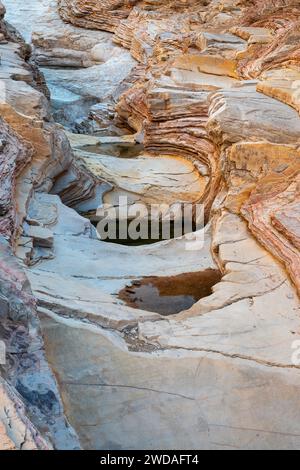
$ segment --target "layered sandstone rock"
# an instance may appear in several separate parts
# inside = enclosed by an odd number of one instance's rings
[[[294,146],[269,144],[259,143],[242,143],[234,145],[227,154],[229,166],[228,180],[230,187],[227,199],[226,206],[234,211],[241,212],[249,223],[250,228],[261,243],[275,255],[284,262],[295,284],[299,288],[299,254],[297,236],[297,226],[298,214],[297,207],[299,203],[299,161],[298,148]],[[245,176],[240,175],[242,170]],[[294,209],[294,215],[290,214]]]
[[[51,445],[44,440],[31,423],[26,416],[25,412],[24,405],[13,389],[5,382],[1,380],[0,385],[0,450],[51,450]]]
[[[52,178],[64,171],[64,165],[69,165],[72,157],[70,148],[64,135],[51,120],[47,99],[39,89],[38,71],[27,62],[28,52],[25,45],[12,29],[2,22],[1,29],[4,38],[0,43],[1,52],[1,161],[0,165],[1,177],[0,255],[1,329],[1,347],[5,343],[4,356],[1,360],[1,387],[0,410],[0,448],[5,449],[46,449],[54,447],[79,448],[76,435],[65,419],[62,404],[54,377],[45,358],[34,299],[26,276],[16,261],[8,245],[7,239],[23,259],[33,238],[28,237],[26,245],[24,239],[19,250],[17,246],[23,231],[23,221],[27,214],[28,202],[35,187],[52,187]],[[45,439],[41,437],[40,432],[44,433]]]
[[[153,160],[152,156],[147,154],[141,155],[135,159],[122,159],[110,156],[103,155],[99,155],[81,151],[76,153],[83,161],[85,166],[92,174],[113,185],[116,189],[105,195],[103,199],[106,204],[109,201],[117,201],[120,196],[126,196],[132,202],[150,204],[155,204],[163,203],[171,205],[177,202],[195,202],[199,200],[205,190],[206,183],[197,170],[197,167],[184,159],[177,158],[172,156],[158,157]]]
[[[17,236],[21,234],[21,226],[26,215],[28,201],[34,188],[51,188],[54,178],[68,168],[72,160],[72,153],[67,139],[62,131],[51,118],[48,100],[39,88],[37,80],[36,70],[29,64],[25,44],[22,40],[15,37],[5,23],[2,23],[2,30],[7,40],[0,44],[1,64],[1,101],[0,105],[1,115],[7,124],[2,124],[2,146],[1,151],[4,157],[3,164],[3,177],[6,181],[3,190],[8,194],[4,195],[3,204],[10,207],[11,212],[17,207],[16,212],[11,214],[14,220],[14,227],[10,221],[10,231],[18,230]],[[9,226],[3,228],[2,234],[9,235]],[[8,208],[3,207],[3,216]]]
[[[105,30],[113,32],[118,27],[121,20],[128,17],[133,8],[136,6],[146,10],[154,11],[160,13],[160,11],[166,12],[177,11],[185,11],[190,7],[194,8],[198,6],[203,6],[206,2],[202,0],[178,0],[174,2],[173,0],[120,0],[107,0],[103,1],[95,0],[88,1],[80,0],[59,0],[59,10],[63,19],[75,25],[86,28]]]

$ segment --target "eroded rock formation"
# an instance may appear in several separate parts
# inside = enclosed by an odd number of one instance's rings
[[[0,244],[0,288],[0,333],[7,346],[9,361],[3,368],[0,401],[0,447],[20,448],[20,435],[8,431],[2,410],[7,400],[15,410],[15,429],[28,437],[27,448],[72,447],[79,446],[63,412],[76,431],[83,449],[155,448],[248,449],[300,448],[299,403],[300,367],[293,354],[300,332],[300,193],[299,40],[300,2],[291,0],[134,1],[64,0],[28,0],[28,8],[37,21],[23,25],[19,14],[8,8],[8,17],[32,45],[31,51],[16,31],[2,20],[0,46],[3,93],[0,127],[0,234],[7,239]],[[180,203],[204,204],[206,227],[198,232],[147,246],[130,247],[99,241],[89,218],[105,205],[119,208],[118,197],[127,195],[131,204]],[[209,270],[220,271],[222,278],[208,295],[178,314],[167,317],[127,305],[117,294],[142,278],[167,277]],[[59,390],[44,355],[36,309],[40,318],[45,339],[46,356],[59,383]],[[186,249],[202,234],[205,239],[201,250]],[[15,257],[9,252],[8,241]]]
[[[0,231],[1,235],[0,288],[1,345],[5,344],[6,361],[1,366],[1,389],[0,412],[1,432],[0,447],[11,449],[42,449],[56,447],[78,448],[79,444],[75,433],[65,419],[62,405],[56,382],[45,358],[39,323],[36,312],[36,301],[32,294],[27,277],[11,252],[8,241],[18,255],[25,258],[33,239],[22,237],[24,219],[27,215],[28,204],[35,188],[51,188],[51,178],[61,173],[71,160],[71,150],[64,134],[51,120],[47,98],[38,90],[39,85],[35,79],[35,70],[28,64],[25,44],[2,20],[1,27],[3,38],[0,45],[1,63],[1,196]],[[44,434],[44,439],[36,429]]]

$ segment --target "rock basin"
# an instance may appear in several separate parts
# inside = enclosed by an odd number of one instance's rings
[[[298,204],[299,198],[299,107],[293,90],[298,71],[287,72],[287,67],[299,67],[298,13],[293,1],[287,0],[283,10],[277,2],[256,0],[253,6],[236,0],[207,2],[176,2],[176,10],[172,1],[138,2],[134,10],[124,2],[92,2],[88,15],[79,16],[75,13],[85,8],[85,0],[14,0],[13,9],[7,0],[8,18],[33,45],[32,70],[13,35],[1,43],[1,70],[9,92],[0,108],[7,123],[0,126],[10,145],[2,147],[1,180],[4,200],[1,205],[1,233],[10,239],[24,271],[1,254],[1,295],[4,319],[0,322],[13,359],[3,371],[13,390],[3,381],[0,406],[0,448],[76,448],[79,444],[72,425],[84,449],[300,449],[299,407],[300,365],[295,359],[295,345],[300,333]],[[121,192],[133,195],[133,201],[182,201],[205,203],[205,242],[191,251],[188,235],[147,246],[122,246],[97,240],[91,223],[77,213],[97,209],[100,201],[113,205]],[[63,125],[76,132],[92,134],[67,134],[52,121],[49,105],[40,90],[45,89],[37,67],[46,67],[46,78],[58,111],[70,107]],[[143,145],[142,153],[124,156],[117,142],[122,136],[131,149],[137,140]],[[157,309],[157,300],[180,296],[180,303],[169,313],[170,299]],[[46,361],[30,286],[33,292],[45,340]],[[98,138],[105,136],[105,152],[99,153]],[[7,408],[14,413],[11,430],[5,414]],[[40,382],[42,373],[50,384],[47,390]],[[98,126],[99,135],[90,125],[91,115]],[[144,288],[144,303],[134,300]],[[48,420],[53,408],[57,420]],[[45,428],[51,444],[44,440]],[[203,284],[203,272],[210,274]],[[18,389],[22,403],[15,397]]]

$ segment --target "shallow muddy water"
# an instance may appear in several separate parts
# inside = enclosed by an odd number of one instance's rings
[[[131,286],[128,286],[119,293],[119,298],[123,300],[128,306],[158,313],[165,316],[176,314],[182,311],[190,308],[201,299],[211,295],[213,286],[220,282],[222,276],[219,270],[208,269],[201,272],[190,273],[169,277],[151,277],[140,280],[134,281]]]

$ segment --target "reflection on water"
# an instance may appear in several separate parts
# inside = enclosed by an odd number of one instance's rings
[[[199,300],[212,294],[212,290],[213,286],[220,282],[222,276],[219,270],[209,269],[201,272],[190,273],[169,277],[150,277],[135,281],[120,292],[119,296],[127,305],[144,310],[158,313],[165,316],[175,314],[190,308]]]

